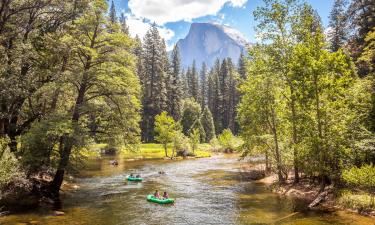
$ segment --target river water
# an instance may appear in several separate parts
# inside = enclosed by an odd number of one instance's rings
[[[373,219],[341,211],[329,212],[307,210],[304,202],[280,196],[271,192],[262,184],[249,181],[244,174],[244,162],[239,162],[235,156],[218,155],[210,158],[175,161],[155,160],[135,161],[131,162],[120,160],[120,164],[116,167],[109,165],[109,158],[93,160],[89,161],[86,167],[75,180],[75,189],[63,192],[63,216],[53,216],[51,211],[40,209],[27,213],[12,215],[0,218],[0,224],[19,224],[76,225],[84,224],[95,225],[167,225],[192,224],[207,225],[294,224],[304,225],[311,224],[375,224]],[[175,205],[160,205],[146,201],[146,195],[154,192],[158,189],[161,193],[165,190],[169,192],[170,197],[175,198]],[[141,183],[129,183],[124,180],[129,173],[140,174],[146,179]],[[166,175],[159,175],[157,171],[165,171]]]

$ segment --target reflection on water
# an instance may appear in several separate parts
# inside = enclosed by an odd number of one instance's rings
[[[374,224],[370,218],[342,212],[307,211],[305,203],[273,194],[262,185],[257,183],[250,182],[242,175],[241,164],[235,157],[227,156],[216,156],[211,158],[180,161],[153,160],[132,162],[119,160],[121,164],[117,167],[109,166],[109,159],[99,159],[90,161],[85,169],[76,180],[79,190],[64,192],[63,210],[66,214],[60,217],[52,216],[51,212],[43,209],[30,213],[9,216],[0,219],[0,224],[84,224],[97,225],[105,224],[144,225],[207,224],[227,225],[236,224],[240,225],[263,224]],[[176,199],[175,205],[160,205],[146,201],[146,195],[155,191],[168,191],[170,196]],[[128,173],[141,174],[146,179],[141,183],[126,182],[125,178]],[[166,175],[159,175],[157,171],[165,171]]]

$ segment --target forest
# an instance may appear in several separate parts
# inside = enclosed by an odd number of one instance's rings
[[[105,143],[110,149],[124,146],[134,152],[140,143],[159,143],[164,146],[165,156],[173,158],[180,150],[191,149],[193,156],[200,143],[221,144],[221,149],[239,152],[240,158],[263,157],[266,173],[276,173],[279,183],[292,179],[295,184],[304,179],[317,181],[323,188],[330,185],[362,190],[371,195],[374,209],[375,172],[375,3],[370,0],[335,0],[330,16],[329,29],[325,29],[318,14],[309,4],[296,0],[266,0],[254,12],[258,42],[249,46],[248,51],[242,53],[237,63],[231,59],[217,60],[211,69],[204,64],[199,69],[194,63],[186,69],[181,66],[180,52],[177,44],[169,53],[156,23],[150,27],[144,38],[131,37],[125,15],[117,12],[114,4],[103,0],[2,0],[0,5],[0,193],[7,197],[12,191],[22,196],[30,194],[39,198],[59,199],[60,190],[66,176],[78,172],[85,160],[85,152],[91,145]],[[241,139],[241,145],[235,147],[231,139]],[[0,203],[6,203],[9,199],[0,197]],[[172,155],[168,155],[168,147],[173,149]],[[39,179],[43,175],[50,179]]]

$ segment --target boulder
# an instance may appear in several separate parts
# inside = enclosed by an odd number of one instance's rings
[[[65,213],[61,211],[54,211],[53,215],[56,216],[61,216],[65,215]]]
[[[20,211],[38,206],[40,198],[38,191],[34,189],[36,189],[36,185],[29,180],[25,179],[15,179],[5,187],[1,190],[0,197],[0,205],[5,206],[7,210],[16,211]]]
[[[183,157],[184,157],[184,158],[188,156],[189,155],[189,151],[185,149],[181,150],[178,150],[177,153],[177,157],[180,157],[178,156]]]
[[[119,164],[117,160],[110,160],[109,163],[114,166],[117,166]]]
[[[265,176],[265,171],[261,170],[250,170],[247,175],[247,177],[251,180],[259,180],[264,178]]]

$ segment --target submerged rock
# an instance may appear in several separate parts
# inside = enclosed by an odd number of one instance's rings
[[[61,216],[65,215],[65,212],[59,211],[54,211],[53,215],[56,216]]]
[[[10,211],[2,211],[4,212],[0,212],[0,217],[5,216],[10,214]]]
[[[117,160],[111,160],[108,162],[112,165],[117,166],[119,164]]]

